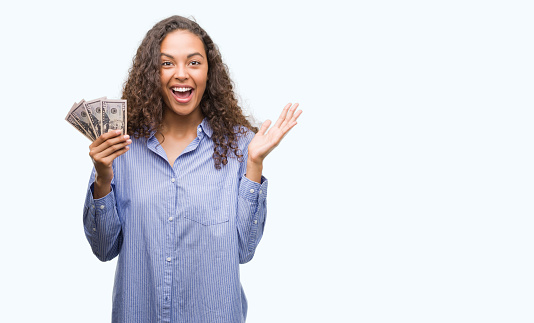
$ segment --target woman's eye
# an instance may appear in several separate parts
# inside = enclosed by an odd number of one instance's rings
[[[190,64],[193,65],[200,65],[200,62],[196,61],[191,61]]]
[[[163,61],[161,65],[164,66],[171,66],[172,65],[171,62],[167,61],[164,62]]]

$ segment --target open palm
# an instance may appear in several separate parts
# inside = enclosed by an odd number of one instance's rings
[[[280,116],[272,128],[270,130],[271,121],[267,120],[263,123],[259,131],[253,138],[248,147],[248,155],[251,160],[256,163],[262,163],[264,158],[280,143],[283,138],[297,123],[298,118],[302,112],[302,110],[295,111],[299,104],[297,103],[293,105],[289,102],[284,108]]]

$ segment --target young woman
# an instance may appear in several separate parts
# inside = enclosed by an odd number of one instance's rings
[[[227,69],[216,46],[204,30],[196,23],[183,17],[173,16],[158,23],[148,32],[137,52],[122,97],[128,100],[128,135],[113,131],[102,135],[90,145],[90,155],[94,163],[84,209],[84,225],[87,238],[95,255],[104,262],[119,255],[113,293],[113,322],[244,322],[247,314],[247,303],[239,278],[239,265],[250,261],[262,236],[266,213],[267,180],[262,176],[263,161],[296,123],[301,111],[296,111],[297,105],[288,104],[269,131],[271,121],[264,122],[259,131],[248,122],[237,103]]]

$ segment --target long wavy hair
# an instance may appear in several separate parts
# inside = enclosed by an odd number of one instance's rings
[[[160,78],[160,46],[166,35],[175,30],[186,30],[198,36],[204,45],[208,61],[208,78],[205,91],[199,105],[202,112],[213,130],[212,139],[214,143],[214,149],[213,156],[215,168],[220,169],[221,165],[227,165],[229,157],[236,157],[239,161],[243,162],[243,155],[237,144],[239,136],[246,133],[246,127],[255,133],[259,130],[251,124],[244,115],[242,110],[238,103],[233,90],[234,85],[230,78],[227,65],[223,63],[218,47],[206,32],[195,22],[180,16],[173,16],[159,22],[151,29],[147,33],[137,51],[127,80],[124,84],[122,98],[128,100],[128,133],[135,138],[148,138],[153,131],[161,130],[164,112],[166,106],[162,96]]]

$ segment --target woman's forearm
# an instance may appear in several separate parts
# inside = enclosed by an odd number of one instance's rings
[[[261,183],[261,178],[262,174],[263,164],[262,162],[253,162],[249,157],[247,161],[246,177],[252,181],[256,182],[257,183]]]

